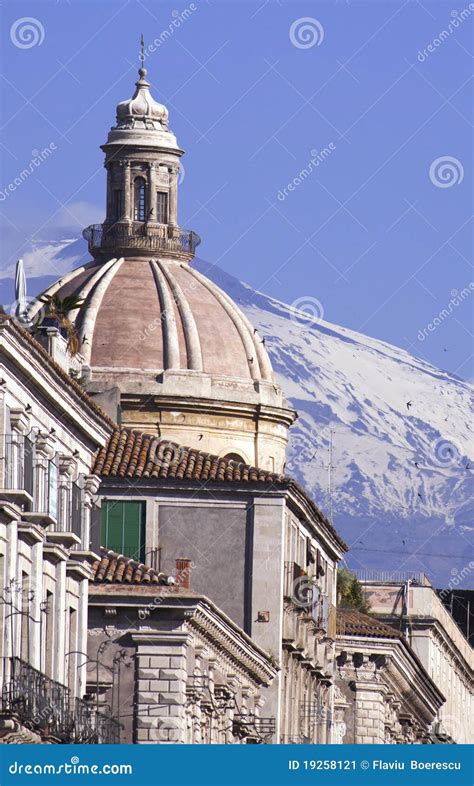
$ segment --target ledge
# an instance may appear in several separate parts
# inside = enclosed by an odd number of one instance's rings
[[[6,501],[7,502],[17,506],[20,508],[25,505],[30,506],[33,504],[33,497],[29,493],[22,489],[0,489],[0,502]]]
[[[18,525],[18,538],[32,544],[45,541],[45,534],[42,528],[34,523],[24,523],[20,521]]]
[[[48,543],[60,545],[64,545],[64,547],[68,549],[72,547],[81,543],[80,538],[75,534],[71,532],[48,531],[46,534]]]
[[[57,520],[45,512],[31,511],[33,512],[26,512],[22,513],[22,519],[45,527],[52,526],[56,526]]]

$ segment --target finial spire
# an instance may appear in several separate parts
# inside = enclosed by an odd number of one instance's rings
[[[145,54],[144,47],[145,49],[144,41],[144,37],[142,32],[140,39],[140,51],[139,56],[140,62],[139,75],[140,81],[137,85],[146,83],[144,81],[147,74],[147,71],[144,66]]]

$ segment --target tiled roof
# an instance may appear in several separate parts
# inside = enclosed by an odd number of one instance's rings
[[[338,609],[336,615],[336,621],[337,635],[359,636],[373,638],[401,638],[401,634],[393,628],[368,615],[353,609]]]
[[[290,488],[308,506],[312,513],[331,534],[343,551],[347,551],[348,547],[339,534],[302,487],[291,477],[254,467],[244,463],[210,454],[159,438],[157,436],[129,429],[116,429],[112,434],[106,446],[98,452],[92,469],[92,473],[106,477],[128,479],[167,479],[196,481],[262,483],[278,487]]]
[[[288,479],[281,475],[253,467],[247,464],[209,454],[199,450],[188,448],[150,434],[125,429],[114,431],[106,447],[99,451],[92,472],[97,475],[125,478],[173,478],[179,480],[264,482],[275,483]]]
[[[91,581],[96,584],[101,583],[138,584],[149,584],[168,585],[168,578],[164,573],[159,573],[152,568],[136,560],[129,558],[107,549],[101,547],[100,551],[101,559],[97,561],[92,565],[91,574]]]

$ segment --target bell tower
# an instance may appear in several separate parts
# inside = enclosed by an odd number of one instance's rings
[[[105,261],[112,256],[148,256],[154,252],[186,261],[191,259],[200,240],[196,232],[180,229],[178,221],[178,181],[180,169],[180,159],[184,152],[178,145],[175,135],[169,128],[167,108],[152,97],[144,63],[143,35],[141,41],[141,63],[133,97],[116,105],[116,125],[110,129],[106,143],[100,147],[104,151],[107,176],[106,217],[103,225],[93,225],[83,232],[89,243],[89,250],[96,259]]]

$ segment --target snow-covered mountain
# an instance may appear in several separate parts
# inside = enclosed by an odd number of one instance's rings
[[[317,305],[309,301],[307,314],[255,291],[219,269],[197,259],[196,267],[223,288],[241,307],[264,338],[278,378],[290,403],[300,414],[291,432],[287,469],[309,491],[351,547],[347,560],[352,568],[425,571],[436,585],[472,586],[474,579],[472,479],[474,466],[471,415],[472,388],[468,383],[384,342],[326,322],[317,318]],[[53,270],[59,265],[64,272],[65,260],[83,258],[82,240],[54,249]],[[48,282],[44,279],[29,279],[28,295],[36,294]]]

